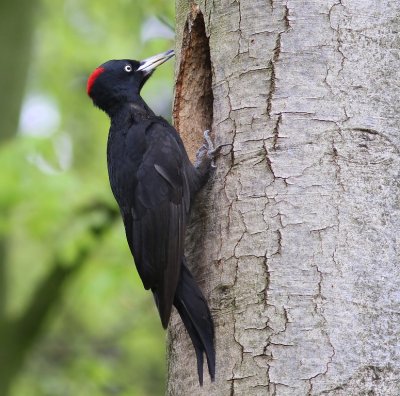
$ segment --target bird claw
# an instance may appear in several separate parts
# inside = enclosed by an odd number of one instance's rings
[[[204,133],[204,142],[200,149],[198,151],[196,157],[196,159],[201,161],[201,157],[202,158],[206,155],[211,161],[211,167],[216,169],[215,160],[221,150],[223,146],[221,145],[217,147],[215,147],[210,135],[210,131],[206,130]]]

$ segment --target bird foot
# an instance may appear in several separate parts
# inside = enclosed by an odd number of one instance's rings
[[[223,145],[215,147],[210,136],[210,131],[206,130],[204,133],[204,143],[197,152],[196,156],[195,167],[198,168],[205,162],[208,162],[212,168],[216,168],[215,161],[216,158],[222,149]]]

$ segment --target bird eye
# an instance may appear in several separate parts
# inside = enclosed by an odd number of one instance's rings
[[[132,70],[132,66],[130,65],[126,65],[124,68],[125,71],[127,72],[131,72]]]

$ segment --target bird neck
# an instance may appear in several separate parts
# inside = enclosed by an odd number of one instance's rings
[[[138,121],[155,117],[154,113],[140,96],[133,100],[125,102],[121,107],[120,105],[116,111],[110,116],[113,120],[117,119],[121,120],[125,119],[127,120],[129,119],[134,121]]]
[[[134,117],[135,118],[148,118],[153,117],[156,115],[154,113],[141,97],[139,97],[139,100],[136,100],[128,103],[129,108],[131,113]]]

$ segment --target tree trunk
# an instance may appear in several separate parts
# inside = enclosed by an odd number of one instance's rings
[[[216,327],[217,374],[215,383],[198,387],[194,350],[176,313],[170,327],[168,395],[360,395],[400,395],[399,297],[400,161],[399,43],[398,36],[400,2],[392,0],[249,1],[207,1],[177,0],[177,84],[175,106],[175,122],[186,141],[201,141],[202,129],[211,125],[217,143],[231,143],[218,160],[216,173],[197,201],[188,234],[187,251],[189,262],[209,301]]]

